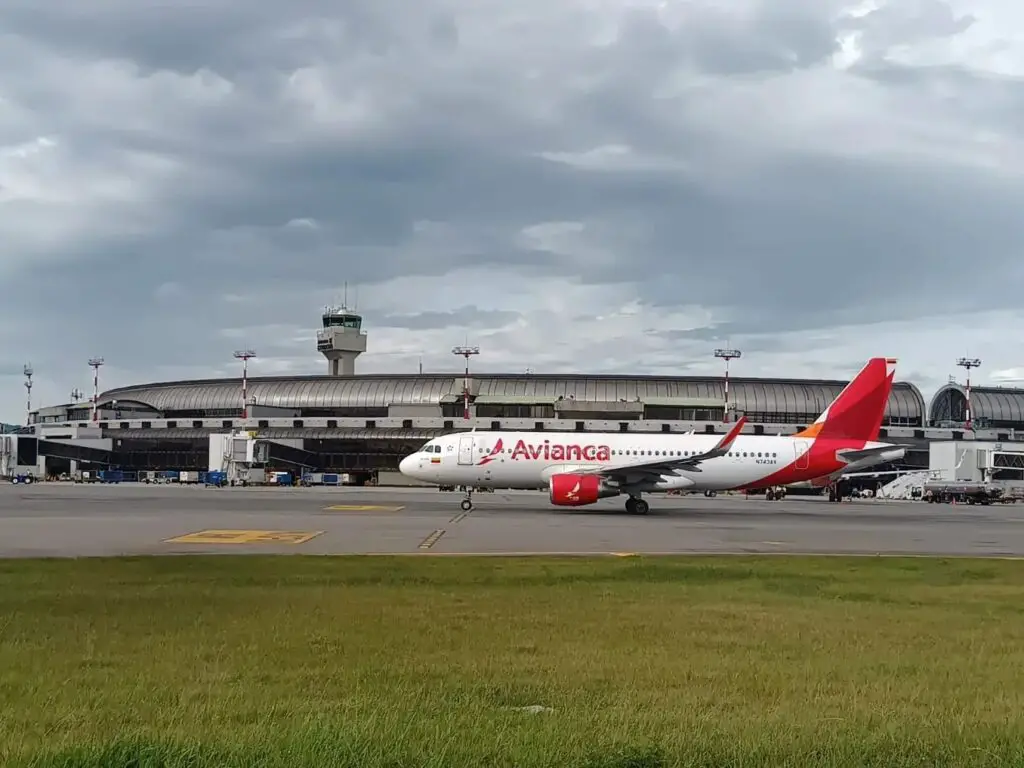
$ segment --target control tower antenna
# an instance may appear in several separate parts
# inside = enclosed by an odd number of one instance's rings
[[[966,369],[966,395],[965,428],[972,431],[972,422],[970,406],[971,385],[970,380],[970,372],[972,368],[980,367],[981,363],[981,359],[962,357],[957,359],[957,365]]]
[[[242,419],[248,419],[247,375],[247,365],[249,360],[256,357],[256,352],[250,349],[238,350],[233,353],[234,358],[242,360],[243,366],[242,389],[241,395],[242,397]]]
[[[731,360],[740,358],[742,353],[737,349],[724,348],[724,349],[714,349],[714,357],[725,360],[724,395],[724,402],[725,406],[723,414],[723,422],[729,422],[730,403],[729,396],[729,365]]]
[[[92,421],[98,421],[98,397],[99,391],[98,384],[99,368],[105,364],[104,358],[98,357],[89,359],[88,363],[94,370],[93,380],[94,384],[94,391],[92,399]]]
[[[354,299],[351,305],[348,302],[348,284],[345,280],[344,285],[343,299],[341,309],[346,310],[350,310],[354,312],[358,310],[358,286],[354,287]]]
[[[328,376],[355,376],[355,359],[367,349],[367,335],[362,329],[363,318],[357,312],[350,310],[347,304],[347,283],[345,283],[344,303],[340,306],[327,306],[322,313],[322,329],[317,331],[317,348],[328,360]]]
[[[470,397],[470,357],[480,354],[480,350],[478,346],[471,346],[465,345],[453,347],[452,354],[465,357],[465,373],[463,397],[464,399],[464,419],[470,419],[469,399]]]
[[[70,394],[71,403],[76,404],[83,398],[83,394],[79,388],[75,387]]]
[[[31,419],[31,413],[32,405],[31,392],[33,385],[32,379],[34,372],[31,363],[24,365],[23,372],[25,380],[24,384],[27,392],[27,407],[26,426],[30,425]]]

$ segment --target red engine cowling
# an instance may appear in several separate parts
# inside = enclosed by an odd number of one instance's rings
[[[595,503],[598,499],[610,496],[618,495],[618,491],[606,488],[598,475],[572,474],[554,474],[549,481],[549,491],[551,504],[559,506],[582,506]]]

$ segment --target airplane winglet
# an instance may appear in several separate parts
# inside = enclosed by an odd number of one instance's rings
[[[737,421],[716,445],[712,451],[726,453],[730,449],[733,443],[739,435],[747,422],[745,414]]]
[[[746,416],[742,416],[739,420],[733,424],[727,433],[717,442],[713,448],[702,454],[690,457],[682,462],[688,466],[686,471],[701,471],[695,466],[704,461],[721,457],[727,455],[736,439],[740,434],[747,421]]]

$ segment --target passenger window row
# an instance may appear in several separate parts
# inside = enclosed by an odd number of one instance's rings
[[[639,456],[650,455],[659,456],[684,457],[700,454],[695,451],[645,450],[612,450],[611,455]],[[777,458],[777,452],[737,452],[725,454],[730,457],[773,458]],[[478,448],[478,454],[490,453],[490,448],[482,446]],[[514,451],[509,448],[503,448],[498,454],[510,454]],[[440,452],[440,446],[434,446],[436,452]],[[430,452],[429,446],[425,451]]]

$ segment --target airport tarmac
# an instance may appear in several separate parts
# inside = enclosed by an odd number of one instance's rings
[[[793,497],[779,503],[739,496],[650,496],[651,512],[647,517],[625,514],[622,499],[606,499],[590,507],[571,509],[551,507],[545,493],[501,492],[474,495],[474,508],[468,515],[459,509],[460,494],[417,488],[224,488],[165,486],[41,484],[0,486],[0,557],[91,556],[206,553],[411,554],[581,554],[784,553],[1024,556],[1024,505],[980,507],[868,501],[832,504],[818,497]]]

